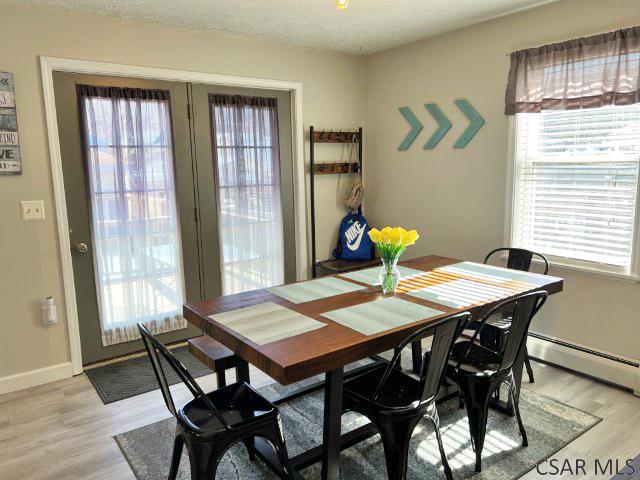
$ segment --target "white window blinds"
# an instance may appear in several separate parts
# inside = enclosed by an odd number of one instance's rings
[[[514,197],[512,227],[512,244],[550,255],[578,261],[604,265],[605,269],[630,273],[632,265],[640,152],[640,104],[625,106],[614,106],[577,110],[546,110],[539,113],[521,113],[516,116],[517,128]]]

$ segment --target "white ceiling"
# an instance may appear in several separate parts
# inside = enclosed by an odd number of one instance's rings
[[[48,7],[90,14],[104,15],[196,29],[211,30],[255,39],[280,41],[301,46],[364,54],[382,50],[480,22],[554,0],[350,0],[348,10],[337,11],[334,0],[12,0],[16,3]]]

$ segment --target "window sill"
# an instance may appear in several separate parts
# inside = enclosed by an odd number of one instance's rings
[[[547,257],[549,262],[550,268],[585,274],[591,276],[611,279],[621,281],[628,283],[640,283],[640,276],[632,274],[591,267],[591,266],[569,263],[558,258],[551,257]],[[534,259],[534,263],[543,263],[542,261]]]

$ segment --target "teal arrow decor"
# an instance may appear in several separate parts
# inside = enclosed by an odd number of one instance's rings
[[[406,136],[400,145],[399,144],[398,150],[402,151],[406,151],[410,147],[422,130],[423,126],[408,107],[402,107],[398,109],[412,128],[412,129]]]
[[[465,148],[483,125],[484,125],[485,121],[471,105],[467,100],[462,99],[453,101],[470,122],[468,127],[452,146],[455,148]]]
[[[451,127],[453,125],[434,102],[429,104],[425,104],[425,107],[434,118],[438,124],[438,128],[429,139],[427,143],[424,145],[423,149],[428,150],[434,149]]]

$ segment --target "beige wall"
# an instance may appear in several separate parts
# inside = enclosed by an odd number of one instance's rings
[[[0,19],[0,70],[13,72],[15,76],[23,168],[23,176],[0,177],[0,378],[19,373],[64,363],[70,360],[65,319],[61,273],[46,133],[38,56],[51,56],[206,72],[298,81],[303,83],[303,112],[305,129],[310,125],[329,128],[352,128],[364,124],[365,59],[361,57],[291,47],[280,44],[234,39],[211,33],[184,30],[168,27],[13,6],[3,4]],[[318,191],[319,210],[323,210],[319,225],[319,256],[328,256],[342,212],[335,193],[340,190],[337,180],[324,180]],[[21,222],[19,201],[43,198],[47,217],[45,221]],[[60,323],[46,328],[40,325],[39,299],[52,294],[57,300]]]
[[[565,0],[553,4],[364,58],[291,47],[280,44],[227,38],[216,34],[7,5],[3,5],[0,20],[0,69],[15,73],[24,175],[0,178],[0,377],[69,362],[60,265],[38,59],[42,55],[298,81],[304,84],[304,124],[330,128],[354,127],[365,123],[366,153],[367,216],[375,224],[393,223],[419,228],[423,238],[409,253],[414,256],[431,253],[481,260],[485,251],[502,244],[507,160],[508,122],[502,112],[509,51],[640,24],[637,0]],[[534,330],[631,358],[640,358],[639,289],[637,285],[553,269],[551,273],[566,278],[566,292],[554,298],[534,325]],[[342,211],[338,200],[349,181],[321,178],[318,187],[320,257],[328,257]],[[465,119],[451,104],[457,98],[468,98],[488,122],[464,151],[450,148],[465,126]],[[436,101],[455,125],[435,150],[426,152],[420,149],[435,126],[421,104]],[[407,153],[396,150],[408,127],[396,109],[409,105],[424,120],[425,130]],[[18,201],[27,199],[44,199],[47,216],[45,221],[21,222]],[[39,300],[50,294],[57,298],[60,324],[45,328],[39,324]],[[329,160],[346,154],[337,147],[326,147],[319,158]]]
[[[367,63],[367,155],[365,165],[368,195],[366,204],[370,223],[380,225],[391,223],[419,229],[422,237],[409,254],[415,256],[432,253],[481,261],[487,251],[504,243],[505,190],[507,167],[508,121],[503,113],[505,87],[509,65],[508,52],[640,24],[640,9],[637,0],[565,0],[559,2],[370,56]],[[551,273],[565,278],[566,292],[552,298],[533,326],[533,330],[625,357],[640,359],[640,320],[640,286],[606,278],[589,276],[552,268]],[[464,150],[451,148],[468,123],[452,103],[457,98],[467,98],[486,120],[486,125]],[[422,147],[436,126],[422,105],[435,101],[454,125],[435,150],[423,151]],[[400,106],[409,106],[425,124],[425,130],[407,152],[396,150],[409,128],[398,111]]]

